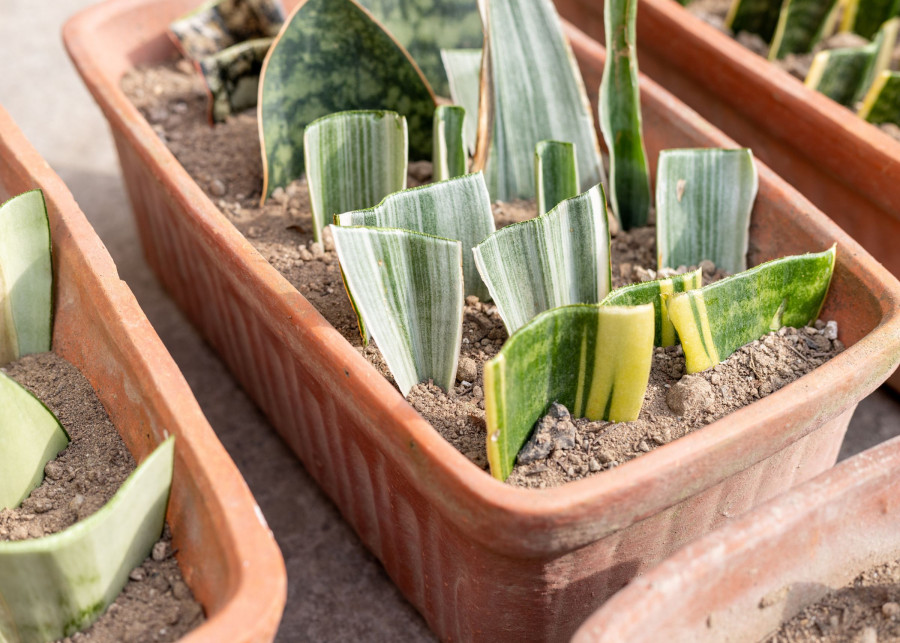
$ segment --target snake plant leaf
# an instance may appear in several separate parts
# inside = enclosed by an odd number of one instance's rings
[[[67,434],[54,415],[26,389],[0,371],[0,472],[0,509],[17,507],[43,479],[44,466],[68,445],[69,440]]]
[[[432,144],[432,126],[435,98],[426,80],[407,52],[354,0],[301,0],[283,27],[265,60],[261,77],[258,109],[264,175],[263,200],[277,187],[284,187],[303,173],[305,158],[302,133],[309,124],[319,118],[335,112],[359,110],[391,110],[406,117],[409,130],[409,154],[413,160],[430,160]]]
[[[170,31],[176,44],[188,58],[198,61],[245,41],[263,38],[275,38],[284,21],[284,15],[279,2],[275,0],[211,0],[170,24]]]
[[[633,306],[647,304],[652,304],[654,308],[655,328],[654,345],[664,347],[672,346],[676,344],[678,338],[674,328],[668,316],[667,301],[662,295],[669,295],[702,287],[702,270],[698,269],[694,271],[670,277],[647,282],[633,284],[611,291],[601,303],[602,305],[625,306]]]
[[[695,265],[709,259],[718,267],[732,273],[746,270],[746,254],[748,249],[750,216],[758,188],[758,179],[751,149],[667,149],[660,153],[657,176],[657,248],[659,268]]]
[[[638,3],[631,0],[610,0],[604,3],[605,38],[609,52],[605,61],[599,95],[600,126],[609,154],[609,193],[610,205],[620,225],[626,230],[647,224],[651,202],[648,161],[643,140],[636,44],[636,20]]]
[[[201,59],[199,64],[212,98],[211,105],[211,114],[213,122],[224,122],[229,115],[257,106],[257,100],[259,79],[264,59],[275,38],[263,38],[243,42]]]
[[[648,304],[634,307],[593,305],[564,306],[543,312],[509,338],[498,354],[484,365],[485,408],[487,427],[487,449],[491,475],[504,481],[511,471],[518,453],[528,438],[536,421],[540,419],[554,401],[564,404],[577,417],[586,417],[592,420],[634,421],[639,415],[649,378],[653,350],[654,318],[653,306]]]
[[[398,229],[332,226],[333,237],[346,285],[365,324],[378,346],[403,396],[418,383],[430,379],[445,391],[454,385],[462,336],[463,301],[462,252],[461,242]]]
[[[52,334],[52,286],[51,245],[49,221],[43,194],[40,190],[33,190],[12,198],[0,205],[0,366],[32,353],[50,351]]]
[[[474,154],[477,140],[479,104],[480,78],[482,59],[482,49],[472,50],[442,50],[441,54],[446,74],[448,78],[450,95],[454,103],[464,108],[468,117],[465,122],[464,130],[466,145],[470,154]]]
[[[859,116],[874,124],[889,123],[900,125],[900,73],[891,71],[883,71],[876,79],[866,95],[859,111]]]
[[[323,117],[311,123],[304,132],[304,152],[306,156],[307,178],[311,206],[314,236],[317,242],[321,240],[323,227],[331,222],[335,214],[374,206],[386,196],[405,187],[407,178],[407,124],[404,118],[393,112],[371,110],[342,112]]]
[[[872,40],[883,24],[900,13],[900,0],[850,0],[845,3],[840,30],[844,32],[853,32]]]
[[[838,7],[838,0],[784,0],[775,33],[770,44],[769,60],[780,59],[791,53],[798,54],[808,53],[825,36],[829,26],[833,23],[834,13]]]
[[[434,116],[433,145],[433,173],[435,181],[442,181],[466,174],[468,159],[464,142],[464,126],[466,119],[466,113],[463,107],[452,105],[441,105],[436,108]]]
[[[335,217],[335,223],[342,226],[361,226],[402,229],[461,242],[463,250],[462,262],[465,295],[475,295],[484,302],[490,298],[488,289],[478,272],[471,249],[495,232],[495,227],[490,200],[482,173],[474,173],[468,175],[405,190],[387,196],[378,206],[365,210],[344,213]]]
[[[780,14],[781,0],[733,0],[725,19],[725,27],[729,29],[734,33],[747,32],[759,35],[766,42],[770,42],[775,32]]]
[[[543,214],[551,210],[563,201],[579,194],[575,147],[572,143],[556,141],[542,141],[537,144],[535,151],[535,177],[537,192],[538,213]]]
[[[482,26],[476,0],[417,0],[413,2],[406,0],[359,0],[375,17],[406,49],[421,69],[436,93],[441,96],[449,96],[448,80],[441,59],[441,49],[458,49],[481,48],[483,39]]]
[[[570,48],[563,34],[560,20],[550,0],[479,0],[485,19],[487,54],[481,79],[481,87],[478,140],[473,169],[484,170],[490,194],[494,200],[533,199],[536,193],[533,155],[536,144],[542,140],[568,141],[575,144],[581,192],[602,181],[603,173],[598,141],[584,84]]]
[[[711,368],[727,358],[740,347],[784,326],[800,327],[816,319],[826,296],[834,267],[836,251],[833,247],[826,251],[777,259],[696,290],[667,296],[668,314],[680,338],[685,355],[687,373],[694,373]]]
[[[586,192],[563,202],[549,212],[539,217],[502,228],[488,237],[473,249],[476,265],[487,286],[510,335],[543,311],[565,305],[581,303],[599,303],[611,289],[610,239],[603,187],[598,184]]]
[[[132,569],[143,561],[162,532],[172,476],[174,456],[174,438],[170,437],[156,448],[130,476],[111,500],[99,511],[63,531],[37,539],[12,542],[0,542],[0,640],[21,643],[40,643],[68,636],[88,626],[102,614],[123,588]]]

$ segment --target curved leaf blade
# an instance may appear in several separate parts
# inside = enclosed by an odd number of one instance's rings
[[[442,181],[454,178],[466,174],[468,162],[464,141],[464,127],[466,119],[466,113],[463,107],[452,105],[441,105],[436,108],[434,116],[433,137],[433,173],[435,181]]]
[[[442,50],[441,55],[445,71],[448,78],[450,95],[454,103],[464,108],[469,117],[466,119],[464,129],[466,146],[469,153],[474,154],[476,146],[478,127],[480,77],[482,61],[482,49],[472,49],[470,50]]]
[[[834,12],[838,6],[838,0],[784,0],[775,33],[770,44],[769,60],[780,59],[791,53],[800,54],[810,52],[816,44],[826,35],[829,25],[833,28]]]
[[[891,71],[884,71],[876,79],[863,100],[863,104],[859,111],[859,116],[874,124],[893,123],[900,125],[900,73]]]
[[[575,147],[572,143],[556,141],[540,141],[537,145],[535,151],[535,178],[537,189],[537,199],[539,215],[549,212],[561,202],[579,194]]]
[[[851,31],[872,40],[884,23],[896,16],[900,10],[900,0],[850,0],[845,6],[840,29],[843,32]]]
[[[211,0],[170,24],[170,31],[177,45],[187,57],[197,61],[226,49],[244,41],[262,38],[275,38],[284,21],[284,15],[279,2],[275,0]]]

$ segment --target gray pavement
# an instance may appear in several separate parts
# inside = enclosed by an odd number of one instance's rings
[[[284,641],[428,641],[434,638],[421,618],[394,587],[376,559],[366,551],[330,501],[321,492],[218,360],[165,294],[143,260],[109,132],[101,114],[68,59],[61,44],[60,29],[67,18],[94,0],[0,0],[0,51],[5,64],[0,75],[0,102],[12,115],[32,143],[67,184],[116,261],[121,277],[129,284],[154,327],[184,373],[206,416],[247,480],[273,530],[286,559],[289,581],[288,601],[278,639]],[[900,433],[900,398],[882,390],[865,399],[855,414],[841,454],[841,459]]]

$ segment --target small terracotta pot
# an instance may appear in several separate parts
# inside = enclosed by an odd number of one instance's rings
[[[743,146],[751,147],[755,154],[842,227],[893,274],[900,277],[900,254],[895,247],[900,235],[900,143],[839,104],[804,86],[802,82],[691,14],[675,0],[640,0],[637,23],[638,62],[641,70]],[[553,0],[561,14],[593,38],[604,41],[603,0]],[[900,391],[900,372],[891,379],[891,385]]]
[[[88,379],[131,453],[139,463],[167,436],[176,435],[175,469],[167,515],[179,564],[186,581],[205,611],[208,621],[183,638],[182,642],[203,643],[272,641],[286,601],[286,573],[282,556],[245,482],[206,421],[187,384],[124,282],[119,279],[114,263],[64,184],[26,140],[7,113],[0,107],[0,201],[34,188],[42,188],[50,217],[55,283],[55,320],[52,350],[79,368]]]
[[[579,643],[656,643],[660,641],[755,643],[828,592],[842,587],[864,570],[900,558],[900,437],[856,456],[718,530],[699,539],[630,584],[583,624],[572,641]]]
[[[506,486],[472,464],[423,420],[385,379],[240,235],[183,169],[118,86],[121,76],[131,67],[163,60],[175,53],[165,31],[170,20],[195,5],[197,0],[119,0],[85,11],[66,24],[64,36],[70,55],[110,122],[148,260],[174,298],[212,344],[400,588],[441,638],[449,640],[566,640],[589,613],[636,574],[721,522],[832,466],[855,404],[882,382],[898,361],[900,285],[850,238],[764,166],[760,165],[760,189],[752,223],[750,260],[754,263],[787,254],[822,250],[837,242],[839,258],[824,317],[837,320],[848,351],[782,390],[699,431],[601,475],[554,489],[528,490]],[[642,81],[648,147],[653,161],[662,147],[733,145],[731,141],[645,77]],[[591,95],[597,95],[604,55],[603,48],[570,27],[569,34]]]

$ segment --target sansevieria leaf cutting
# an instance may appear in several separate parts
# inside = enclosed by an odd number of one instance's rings
[[[770,44],[769,60],[780,59],[791,53],[807,53],[826,35],[833,24],[834,17],[833,12],[837,6],[837,0],[784,0],[775,33]]]
[[[860,116],[870,122],[877,124],[890,122],[900,125],[900,73],[892,71],[883,71],[876,79],[866,95],[859,111]]]
[[[757,34],[766,42],[770,42],[776,29],[779,17],[781,4],[781,0],[733,0],[725,20],[725,26],[736,34],[744,31]]]
[[[198,61],[245,41],[263,38],[274,38],[285,20],[279,0],[210,0],[191,12],[170,24],[170,30],[175,40],[186,56]]]
[[[492,475],[502,481],[508,477],[519,451],[527,440],[535,423],[554,401],[565,405],[575,417],[586,417],[593,420],[632,421],[638,418],[649,378],[653,350],[654,308],[648,304],[632,307],[589,305],[572,305],[549,310],[539,315],[511,336],[497,355],[484,365],[484,384],[488,458]]]
[[[685,355],[687,373],[694,373],[711,368],[727,358],[740,347],[784,326],[802,327],[817,318],[828,290],[834,266],[836,250],[834,246],[825,252],[787,257],[768,262],[699,289],[669,296],[667,302],[669,316],[680,338]]]
[[[575,149],[572,143],[556,141],[542,141],[537,144],[535,151],[535,177],[537,192],[538,213],[543,214],[550,211],[558,204],[563,201],[579,194],[579,187]]]
[[[464,128],[466,146],[469,153],[474,154],[476,148],[479,113],[480,76],[482,59],[482,49],[465,50],[442,50],[441,55],[448,79],[450,95],[455,104],[465,109],[467,116]]]
[[[441,105],[436,108],[434,116],[433,145],[433,178],[437,181],[441,181],[464,175],[467,171],[468,161],[464,139],[464,126],[466,119],[466,113],[463,107],[452,105]]]
[[[230,115],[255,106],[257,102],[259,79],[264,59],[275,38],[266,38],[247,41],[233,46],[223,51],[204,58],[200,61],[200,66],[212,98],[211,108],[213,121],[222,122]]]
[[[900,11],[900,0],[847,0],[844,4],[841,22],[841,31],[846,32],[850,31],[871,39],[886,21],[898,15]]]

